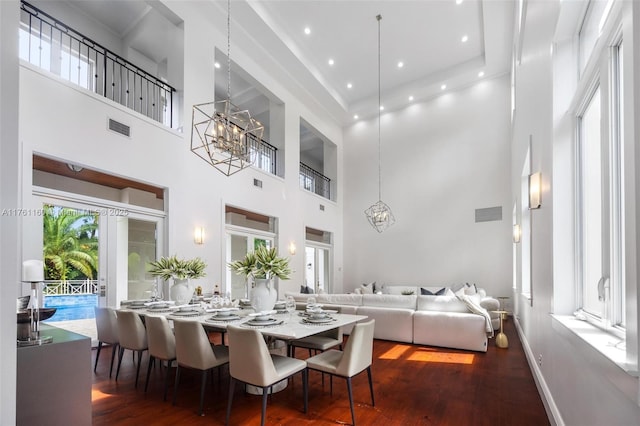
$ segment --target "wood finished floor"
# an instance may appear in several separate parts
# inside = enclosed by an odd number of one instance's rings
[[[360,425],[492,425],[543,426],[549,423],[512,320],[504,321],[510,345],[509,349],[498,349],[491,338],[487,354],[383,341],[374,341],[373,379],[376,405],[372,408],[366,372],[353,379],[356,422]],[[228,368],[223,368],[221,377],[217,371],[207,385],[203,417],[197,415],[199,400],[199,374],[184,369],[181,378],[177,404],[172,406],[173,378],[171,374],[168,401],[162,401],[163,377],[159,367],[152,370],[148,392],[143,393],[148,356],[143,357],[139,386],[134,388],[135,370],[130,351],[126,351],[118,382],[113,378],[108,378],[110,347],[102,350],[93,383],[93,425],[224,425],[228,391]],[[303,414],[302,384],[299,374],[285,391],[272,395],[267,407],[266,425],[317,425],[352,424],[345,381],[335,378],[332,396],[327,379],[323,388],[320,373],[310,371],[309,413]],[[236,385],[230,425],[260,425],[261,397],[246,394]],[[298,349],[297,357],[304,358],[308,352]],[[213,335],[211,340],[219,342],[219,335]],[[92,350],[93,361],[96,353]]]

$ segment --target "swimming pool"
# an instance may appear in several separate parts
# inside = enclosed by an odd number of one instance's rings
[[[50,322],[84,319],[91,319],[95,318],[94,307],[98,305],[98,294],[75,294],[73,295],[44,295],[44,307],[57,309],[55,314],[51,318],[46,321]]]

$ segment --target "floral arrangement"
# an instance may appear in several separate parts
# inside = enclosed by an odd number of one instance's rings
[[[149,263],[150,267],[148,271],[151,275],[160,277],[165,280],[172,278],[177,279],[196,279],[206,276],[205,270],[206,264],[203,260],[198,257],[191,259],[179,259],[176,255],[168,257],[162,257],[156,261]]]
[[[289,279],[292,272],[289,266],[289,259],[278,256],[276,248],[269,249],[264,246],[260,246],[253,252],[248,252],[243,259],[228,263],[228,266],[239,275],[251,276],[260,279],[269,279],[275,277],[285,280]]]

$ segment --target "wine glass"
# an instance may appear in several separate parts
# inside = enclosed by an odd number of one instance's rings
[[[311,296],[307,298],[307,308],[310,308],[315,306],[316,304],[316,298],[312,296]]]
[[[296,303],[295,299],[291,296],[287,296],[285,300],[285,308],[286,310],[289,314],[289,318],[290,320],[293,313],[296,309]]]

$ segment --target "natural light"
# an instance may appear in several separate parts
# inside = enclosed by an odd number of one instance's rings
[[[107,398],[111,397],[114,395],[107,394],[102,392],[98,390],[92,389],[92,402],[101,400]]]
[[[474,354],[462,353],[442,352],[442,350],[438,350],[427,348],[422,348],[405,345],[395,345],[379,357],[379,359],[388,360],[395,360],[400,358],[411,349],[413,349],[406,358],[408,361],[429,362],[440,363],[463,364],[469,365],[473,364],[475,355]]]

